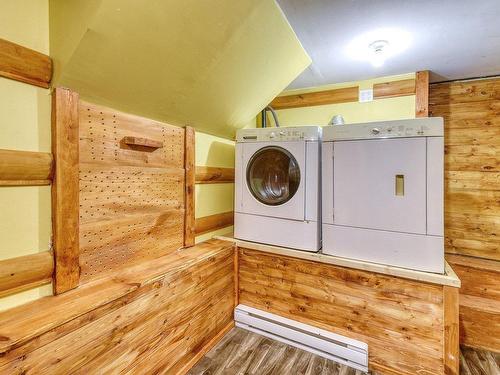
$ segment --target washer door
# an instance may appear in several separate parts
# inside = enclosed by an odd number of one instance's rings
[[[247,165],[246,174],[246,179],[247,185],[251,193],[257,200],[263,204],[271,206],[276,206],[281,205],[289,201],[297,192],[301,178],[300,168],[296,159],[290,152],[283,148],[278,146],[267,146],[257,151],[252,157]]]
[[[237,172],[236,181],[237,187],[237,198],[241,193],[241,198],[235,207],[237,212],[297,220],[304,220],[305,210],[304,194],[305,186],[305,141],[300,141],[273,143],[261,142],[241,144],[241,170]]]

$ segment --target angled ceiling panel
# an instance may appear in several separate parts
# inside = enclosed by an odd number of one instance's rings
[[[310,60],[275,1],[263,0],[218,0],[214,1],[186,0],[181,1],[165,0],[136,1],[132,0],[72,0],[52,0],[51,5],[51,51],[56,67],[55,83],[78,91],[83,98],[129,112],[180,125],[188,124],[203,132],[230,138],[234,136],[235,130],[248,124],[262,108],[278,94],[310,64]]]

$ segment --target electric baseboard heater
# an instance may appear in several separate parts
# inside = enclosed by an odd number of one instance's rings
[[[305,324],[270,313],[264,311],[240,304],[235,309],[235,318],[236,326],[285,343],[298,348],[365,372],[368,372],[368,344],[336,334]]]

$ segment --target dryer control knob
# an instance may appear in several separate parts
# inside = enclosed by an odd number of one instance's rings
[[[380,129],[378,128],[373,128],[371,131],[372,134],[376,135],[380,133]]]

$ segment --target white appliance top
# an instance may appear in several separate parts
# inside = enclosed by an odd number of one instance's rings
[[[360,139],[373,139],[396,138],[419,137],[443,137],[443,118],[439,117],[431,117],[427,118],[423,118],[403,120],[388,121],[364,123],[328,126],[323,128],[323,141],[351,140]]]
[[[247,129],[241,129],[237,131],[236,138],[236,142],[254,142],[271,141],[275,142],[280,141],[295,141],[299,140],[304,141],[314,141],[321,140],[322,128],[318,126],[299,126],[295,127],[278,127]]]

